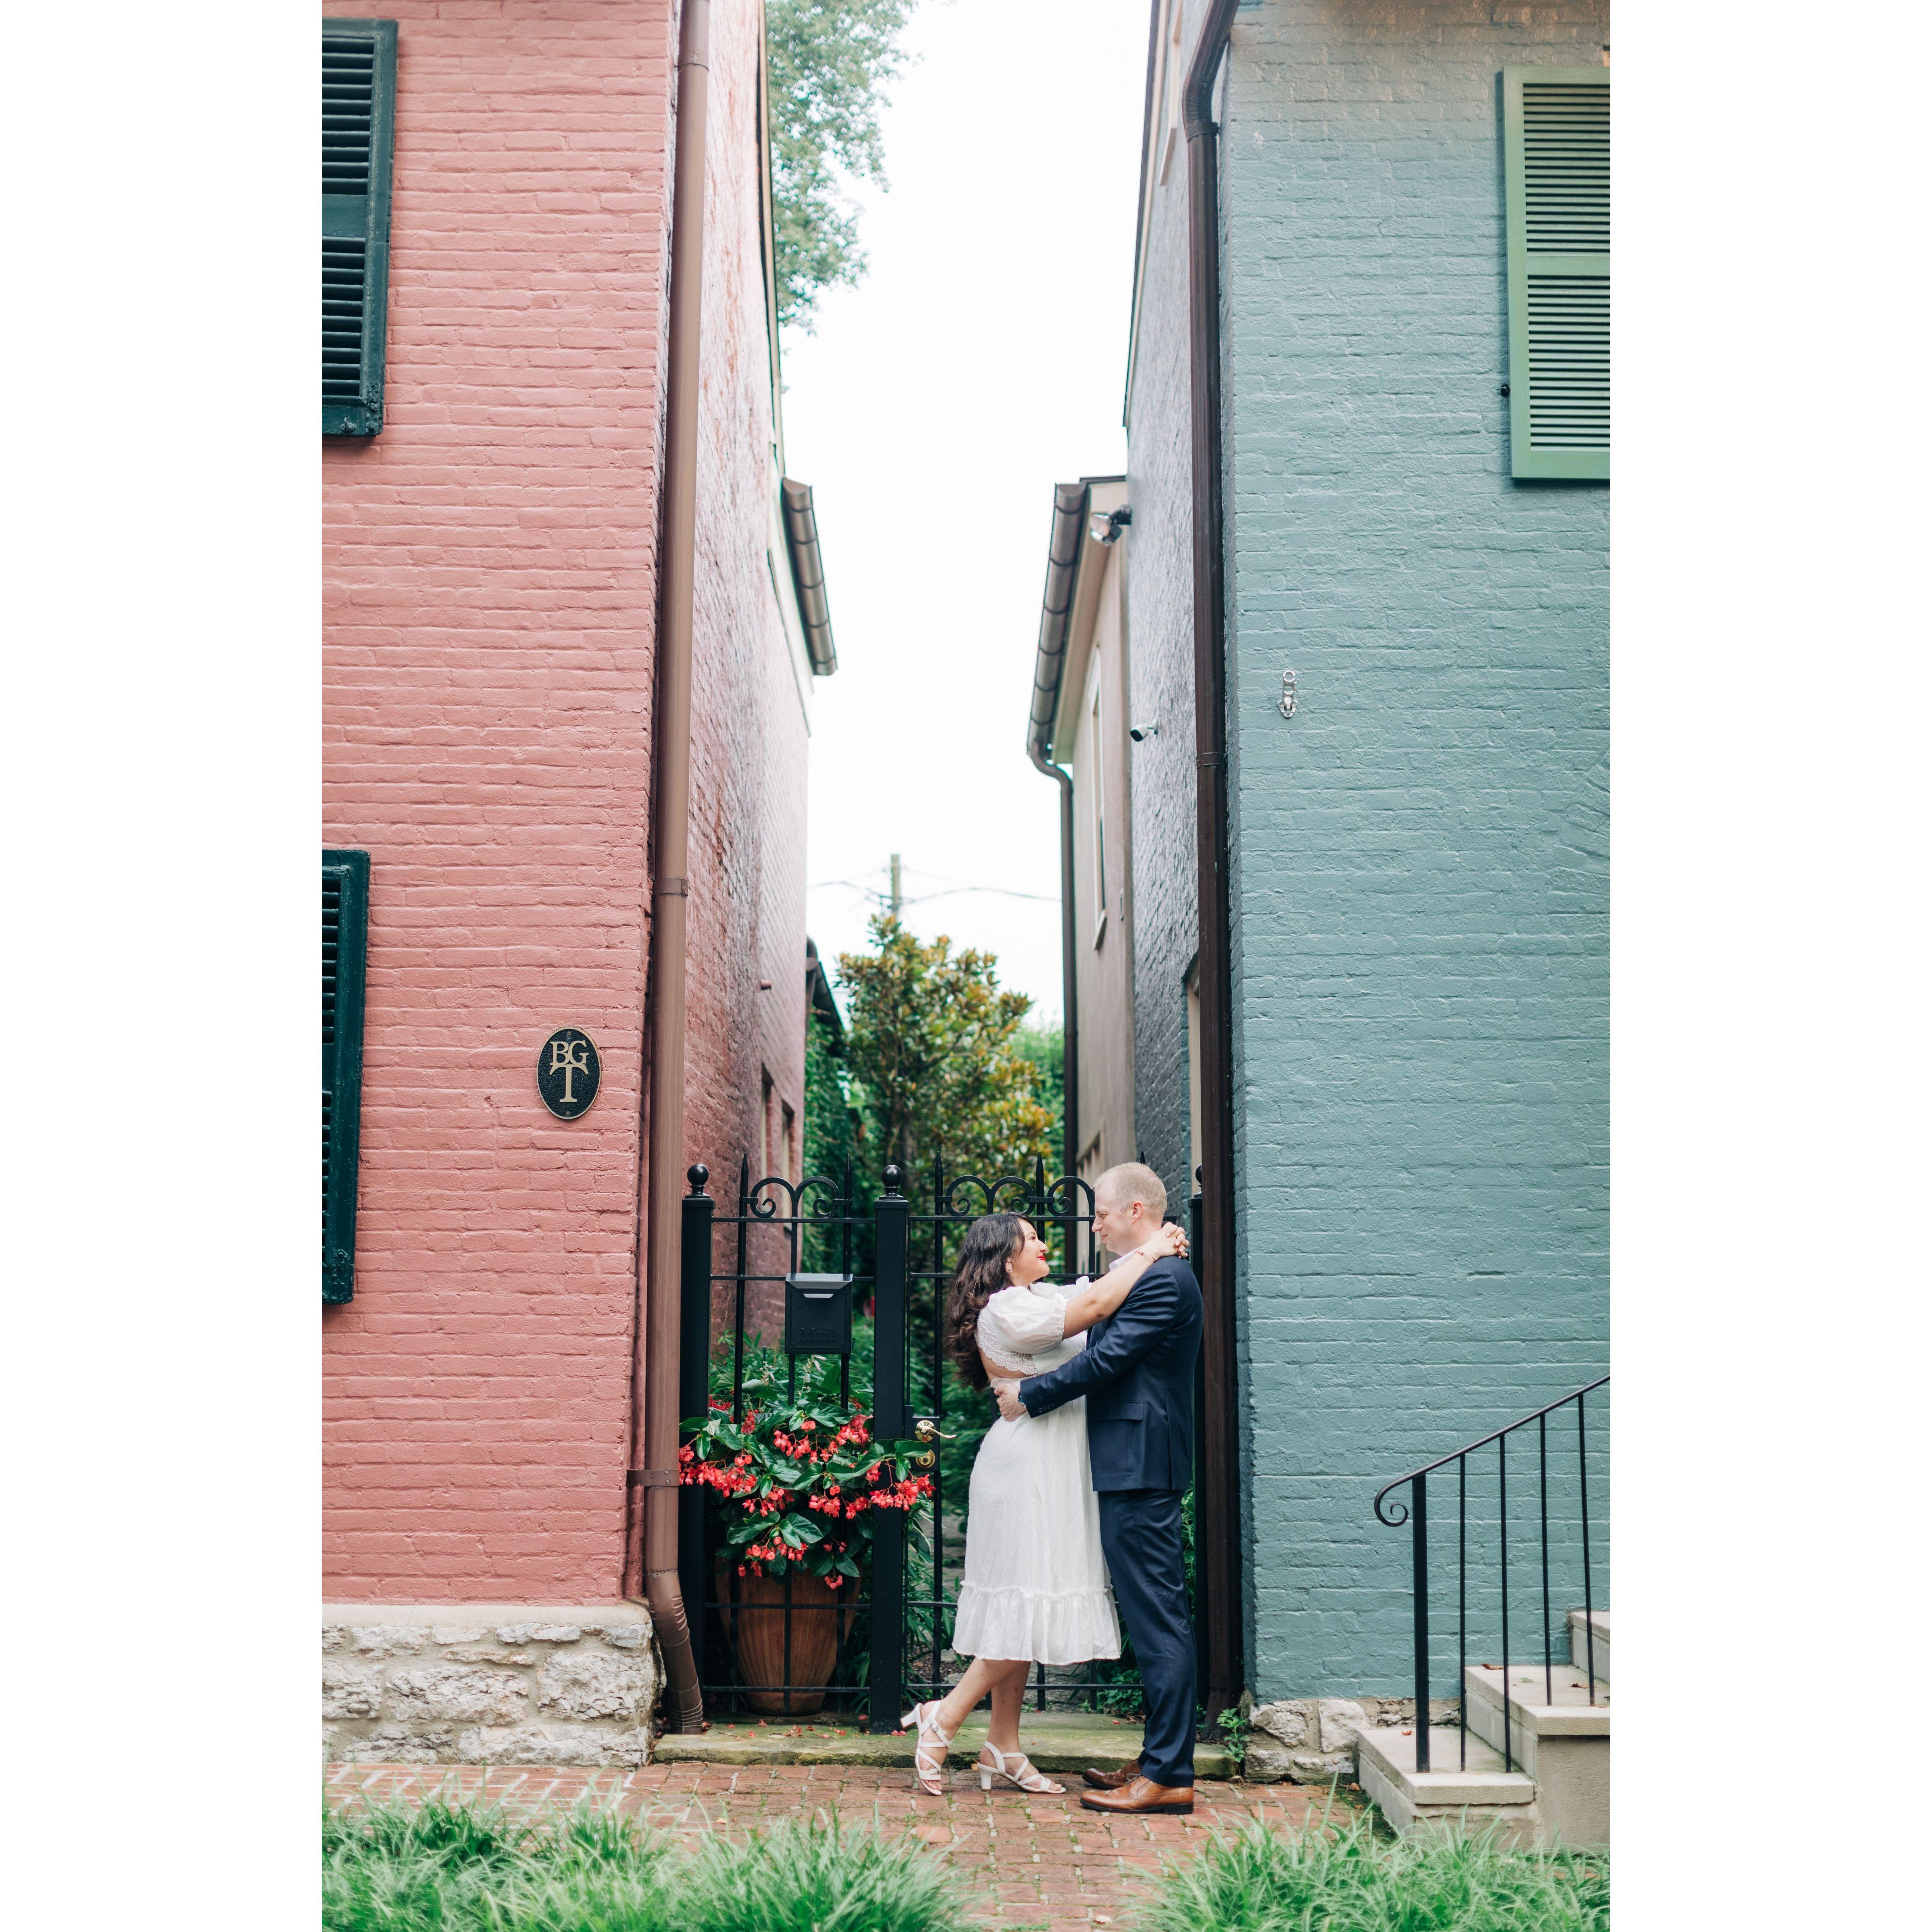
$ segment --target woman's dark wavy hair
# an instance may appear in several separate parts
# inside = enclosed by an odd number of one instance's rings
[[[1016,1212],[998,1212],[980,1216],[968,1228],[949,1296],[946,1319],[946,1341],[962,1378],[970,1387],[984,1390],[990,1386],[976,1340],[976,1320],[989,1298],[1012,1285],[1010,1269],[1020,1250],[1026,1220]]]

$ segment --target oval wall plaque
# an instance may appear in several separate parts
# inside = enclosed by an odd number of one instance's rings
[[[596,1098],[601,1078],[601,1059],[594,1043],[583,1030],[566,1028],[553,1033],[540,1051],[537,1069],[539,1093],[548,1109],[560,1119],[574,1120],[587,1110]]]

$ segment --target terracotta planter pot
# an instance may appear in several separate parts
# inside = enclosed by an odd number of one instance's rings
[[[736,1576],[722,1562],[718,1599],[733,1606],[721,1612],[727,1634],[733,1640],[740,1679],[743,1684],[822,1686],[829,1682],[836,1664],[839,1636],[850,1632],[856,1615],[852,1584],[834,1592],[824,1581],[795,1568],[787,1578]],[[765,1714],[800,1715],[817,1712],[825,1701],[823,1690],[746,1690],[742,1694],[751,1708]],[[788,1580],[790,1587],[790,1673],[786,1671],[785,1604]]]

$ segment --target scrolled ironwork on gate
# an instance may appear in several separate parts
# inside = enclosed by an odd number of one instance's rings
[[[684,1204],[682,1375],[686,1444],[680,1555],[686,1602],[694,1612],[703,1691],[714,1715],[735,1710],[794,1716],[862,1714],[872,1731],[894,1730],[908,1700],[942,1693],[964,1664],[950,1652],[952,1606],[964,1552],[964,1485],[978,1440],[997,1417],[989,1397],[964,1388],[945,1355],[944,1310],[961,1239],[979,1215],[1010,1210],[1030,1219],[1058,1252],[1057,1281],[1097,1271],[1091,1188],[1079,1177],[1048,1178],[1038,1160],[1030,1174],[949,1174],[938,1155],[916,1205],[898,1166],[886,1166],[876,1197],[860,1199],[852,1175],[753,1178],[741,1162],[734,1202],[715,1201],[698,1166]],[[1134,1708],[1138,1676],[1129,1660],[1035,1675],[1035,1700]],[[814,1540],[805,1557],[762,1538],[763,1511]]]

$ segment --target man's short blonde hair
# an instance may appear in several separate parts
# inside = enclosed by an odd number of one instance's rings
[[[1142,1162],[1132,1162],[1118,1165],[1102,1172],[1094,1184],[1096,1202],[1104,1193],[1109,1205],[1125,1206],[1137,1198],[1144,1204],[1150,1218],[1158,1224],[1165,1219],[1167,1197],[1165,1186],[1156,1172]]]

